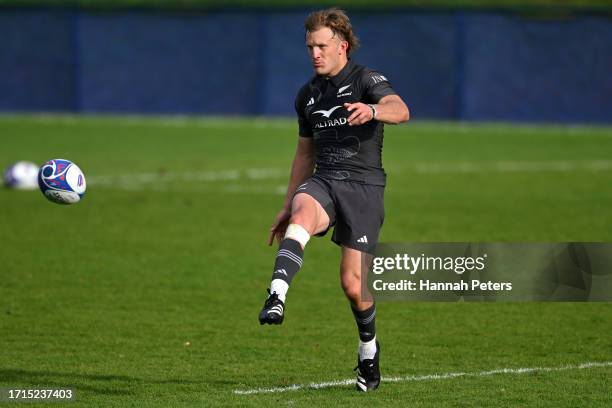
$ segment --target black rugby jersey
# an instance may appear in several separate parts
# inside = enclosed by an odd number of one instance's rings
[[[349,126],[347,120],[351,113],[344,107],[344,103],[357,103],[376,104],[384,96],[396,94],[385,76],[349,60],[347,64],[336,76],[329,78],[314,76],[299,90],[295,103],[295,108],[298,115],[299,133],[300,137],[313,137],[316,154],[316,168],[315,173],[321,177],[377,185],[385,185],[386,178],[381,159],[384,126],[382,122],[373,120],[359,126]]]

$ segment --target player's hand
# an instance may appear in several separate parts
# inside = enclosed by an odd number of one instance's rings
[[[285,233],[288,226],[291,214],[290,210],[284,209],[277,214],[275,221],[272,226],[270,230],[268,241],[268,246],[272,246],[275,236],[279,245]]]
[[[361,125],[373,119],[373,115],[372,108],[366,104],[359,102],[355,103],[345,103],[344,106],[351,114],[348,118],[348,122],[349,126],[354,126]]]

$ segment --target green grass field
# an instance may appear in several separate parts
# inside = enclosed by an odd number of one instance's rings
[[[260,327],[257,318],[271,273],[275,250],[265,245],[269,226],[280,205],[296,140],[296,126],[292,120],[0,116],[0,166],[25,158],[40,163],[52,158],[71,158],[85,171],[89,184],[84,202],[71,206],[52,205],[38,192],[0,191],[0,388],[75,387],[78,406],[367,406],[611,406],[612,366],[578,369],[580,363],[612,361],[612,303],[378,303],[378,320],[383,376],[403,378],[402,382],[383,382],[379,391],[362,396],[346,385],[243,395],[233,391],[353,379],[358,334],[339,285],[339,249],[326,238],[313,240],[306,252],[305,265],[289,291],[285,324],[280,327]],[[386,129],[384,161],[389,176],[382,241],[612,241],[612,128],[416,123]],[[412,379],[406,377],[533,367],[568,368],[563,370]]]

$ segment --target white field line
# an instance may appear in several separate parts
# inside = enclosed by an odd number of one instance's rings
[[[86,179],[89,185],[133,191],[147,190],[160,191],[176,190],[195,191],[221,191],[233,193],[261,193],[284,194],[286,190],[286,185],[277,185],[272,187],[265,185],[258,185],[255,181],[273,179],[285,179],[288,175],[286,170],[263,168],[259,169],[255,168],[243,170],[201,171],[177,172],[152,172],[117,175],[90,176]],[[226,182],[222,187],[206,185],[213,182]],[[251,181],[250,185],[238,184],[242,181]]]
[[[89,185],[101,186],[129,190],[153,189],[162,190],[168,190],[170,184],[179,185],[184,188],[186,183],[193,184],[215,182],[233,182],[266,180],[287,178],[289,169],[271,168],[252,168],[240,170],[236,169],[213,171],[161,172],[132,173],[134,174],[89,176],[87,180]],[[593,160],[589,161],[548,161],[538,162],[502,161],[485,163],[479,162],[414,163],[410,165],[396,168],[391,167],[389,171],[393,173],[442,174],[483,173],[496,172],[500,173],[531,172],[559,172],[588,171],[595,172],[612,170],[612,160]],[[235,184],[229,189],[235,192],[240,192],[239,184]],[[273,191],[278,192],[280,187],[276,186]]]
[[[589,362],[577,365],[568,365],[556,367],[535,367],[513,368],[504,368],[478,372],[458,372],[440,373],[416,376],[392,377],[383,377],[381,382],[402,382],[435,381],[463,377],[483,377],[496,375],[509,374],[518,375],[536,372],[552,372],[578,370],[608,367],[612,367],[612,361],[604,362]],[[345,379],[318,383],[302,384],[295,384],[290,386],[266,388],[259,388],[240,390],[234,390],[234,393],[240,395],[248,395],[270,393],[278,393],[301,390],[302,389],[321,389],[325,388],[346,386],[355,384],[356,379]]]
[[[92,123],[114,127],[129,126],[158,126],[182,128],[187,127],[212,128],[233,128],[237,126],[249,126],[257,128],[291,128],[297,130],[296,121],[293,116],[258,116],[214,115],[182,115],[178,114],[162,115],[116,114],[92,114],[56,113],[9,113],[0,113],[0,121],[28,120],[44,125],[67,125],[81,126],[85,124]],[[612,137],[609,125],[587,124],[524,123],[520,122],[480,122],[440,120],[436,121],[416,120],[409,123],[400,125],[409,127],[421,132],[425,131],[459,133],[482,132],[494,133],[500,129],[504,130],[511,126],[514,133],[552,130],[564,134],[581,133],[585,131],[592,131],[605,132],[599,136]]]
[[[130,184],[149,184],[182,182],[207,182],[247,180],[251,180],[270,179],[282,177],[288,177],[288,170],[264,168],[258,169],[254,168],[243,170],[197,171],[179,172],[167,172],[163,171],[117,175],[90,176],[87,180],[89,184],[103,185]]]
[[[214,129],[228,129],[247,126],[255,128],[276,129],[297,128],[296,121],[290,117],[258,116],[243,116],[221,115],[217,116],[173,115],[125,115],[103,114],[98,115],[92,114],[57,114],[53,113],[23,114],[0,113],[0,121],[11,120],[26,120],[42,125],[79,126],[94,124],[98,126],[107,126],[115,128],[126,127],[145,127],[150,126],[174,128],[186,128],[190,127]]]
[[[406,167],[402,167],[402,170],[413,171],[420,174],[464,173],[482,173],[489,172],[504,173],[527,172],[561,172],[584,171],[605,171],[612,170],[612,160],[590,160],[586,161],[507,161],[485,162],[457,162],[435,163],[415,163],[411,166]]]
[[[113,187],[110,189],[121,190],[131,192],[141,192],[143,191],[165,193],[171,192],[178,193],[211,193],[252,194],[285,195],[287,188],[286,184],[281,185],[263,186],[250,186],[242,184],[229,183],[220,186],[216,185],[209,185],[203,184],[185,186],[185,185],[170,186],[169,184],[161,184],[144,186],[140,186],[133,184],[129,184]]]

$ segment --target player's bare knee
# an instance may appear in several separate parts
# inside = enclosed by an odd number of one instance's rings
[[[345,295],[349,301],[353,304],[359,304],[361,300],[361,289],[360,285],[354,285],[347,288],[344,288],[344,291]]]
[[[300,211],[291,215],[290,219],[289,224],[299,225],[301,227],[310,235],[313,235],[314,231],[316,228],[316,221],[315,217],[309,216]]]
[[[360,302],[361,294],[361,282],[358,276],[351,274],[344,274],[341,280],[341,285],[344,292],[346,296],[351,302],[356,303]]]
[[[325,230],[329,224],[329,217],[325,211],[316,200],[307,194],[302,193],[296,195],[292,203],[292,214],[290,219],[290,223],[294,223],[299,225],[306,229],[310,235],[314,235],[319,232]]]

